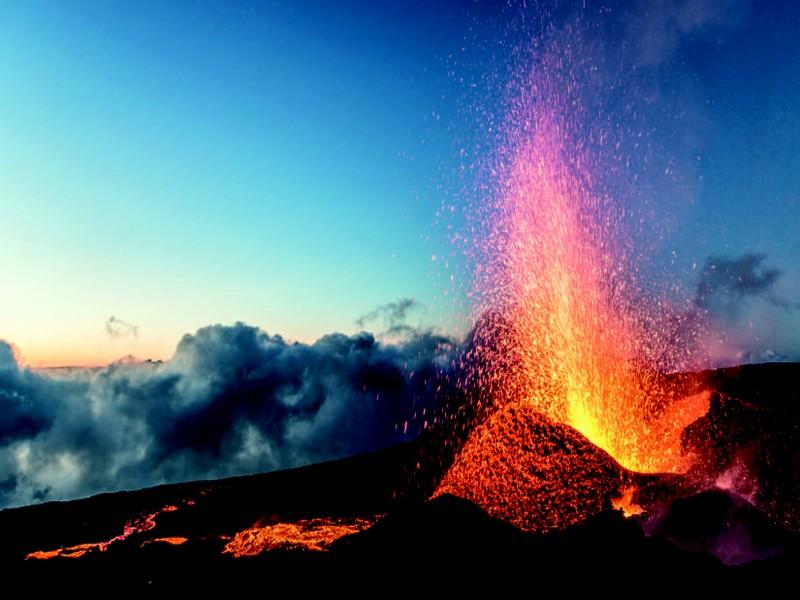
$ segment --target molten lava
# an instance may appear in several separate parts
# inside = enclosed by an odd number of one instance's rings
[[[647,276],[645,251],[636,245],[646,216],[622,196],[620,179],[635,179],[620,155],[621,140],[631,132],[611,127],[610,115],[599,108],[592,58],[581,52],[580,31],[554,37],[519,70],[508,102],[496,153],[489,168],[491,181],[483,192],[492,194],[492,201],[479,208],[477,218],[483,231],[475,254],[476,272],[474,295],[479,319],[490,313],[501,314],[502,330],[485,329],[477,340],[478,372],[473,375],[483,389],[492,388],[495,403],[525,402],[555,421],[575,428],[629,469],[641,472],[685,472],[693,461],[681,451],[680,432],[707,411],[707,396],[681,400],[663,374],[685,367],[695,355],[691,342],[700,322],[684,300],[669,295]]]
[[[317,552],[326,551],[339,538],[365,530],[376,521],[377,517],[370,518],[316,518],[249,528],[238,533],[226,545],[223,552],[235,557],[256,556],[262,553],[277,550],[299,550]]]
[[[476,503],[493,516],[507,521],[524,530],[536,533],[573,525],[608,507],[626,482],[626,473],[607,453],[593,445],[586,438],[570,427],[555,423],[543,416],[530,403],[511,403],[493,414],[472,432],[464,448],[440,484],[436,494],[450,493]]]
[[[141,546],[146,546],[154,544],[164,544],[172,546],[179,546],[185,544],[188,540],[188,538],[180,536],[174,536],[170,537],[160,537],[147,540],[142,542]]]
[[[496,151],[477,212],[474,297],[477,320],[467,388],[480,393],[479,425],[470,435],[437,491],[455,493],[528,530],[539,531],[571,524],[614,503],[629,513],[637,511],[620,486],[633,473],[686,473],[695,459],[681,444],[684,428],[708,412],[711,393],[706,391],[684,398],[668,374],[692,363],[700,320],[675,290],[648,280],[644,251],[636,245],[645,216],[614,195],[625,187],[618,179],[636,179],[625,170],[619,149],[625,132],[611,131],[609,115],[602,112],[592,58],[581,52],[580,32],[569,31],[545,43],[516,75]]]
[[[514,363],[502,373],[501,402],[522,400],[557,422],[570,425],[613,456],[623,467],[642,472],[684,472],[692,462],[681,449],[680,435],[684,427],[707,412],[708,396],[679,400],[654,363],[656,358],[660,363],[683,350],[669,347],[670,339],[658,322],[665,303],[634,298],[626,250],[617,248],[617,228],[610,207],[592,194],[591,173],[583,171],[586,161],[567,157],[570,140],[564,138],[568,133],[551,112],[535,106],[527,117],[534,131],[517,142],[512,160],[501,183],[499,215],[490,243],[497,255],[492,266],[489,294],[494,304],[502,307],[508,323],[501,346],[494,340],[484,346],[483,362],[490,370],[496,362]]]
[[[35,551],[28,554],[25,559],[32,559],[45,560],[59,557],[66,558],[79,558],[83,556],[87,553],[94,550],[103,551],[105,550],[101,543],[85,543],[49,551]]]
[[[612,499],[612,507],[616,510],[621,511],[625,517],[633,517],[644,513],[644,509],[632,500],[637,489],[633,486],[627,486],[621,490],[621,495],[617,498]]]
[[[79,558],[90,552],[105,552],[114,544],[124,541],[133,535],[152,530],[156,527],[156,518],[163,513],[178,511],[178,506],[168,505],[154,512],[145,514],[125,523],[122,533],[106,541],[85,543],[56,549],[48,551],[35,551],[28,554],[25,559],[37,559],[42,560],[56,558]],[[168,543],[178,544],[175,538],[163,538],[163,540],[172,540]]]

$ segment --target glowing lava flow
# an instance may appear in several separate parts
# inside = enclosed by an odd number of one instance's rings
[[[321,518],[307,519],[286,523],[280,523],[264,526],[255,526],[237,533],[222,551],[235,557],[256,556],[262,553],[277,550],[300,550],[318,552],[325,551],[339,538],[365,530],[373,524],[378,517],[371,518]]]
[[[147,540],[143,541],[141,545],[142,547],[154,544],[164,544],[172,546],[179,546],[185,544],[188,540],[188,538],[180,536],[174,536],[170,537],[161,537]]]
[[[156,518],[163,513],[177,511],[178,507],[174,505],[167,505],[157,511],[143,515],[125,523],[123,533],[103,542],[90,542],[48,551],[35,551],[28,554],[25,559],[35,559],[42,560],[56,558],[79,558],[90,552],[106,552],[111,545],[125,540],[131,536],[151,530],[156,527]],[[173,544],[180,544],[175,538],[162,538],[161,540]]]

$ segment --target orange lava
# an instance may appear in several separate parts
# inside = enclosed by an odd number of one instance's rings
[[[436,495],[449,493],[477,503],[492,516],[503,519],[529,532],[541,532],[573,525],[610,506],[611,500],[619,495],[627,474],[607,453],[593,445],[582,435],[570,427],[552,422],[527,403],[515,403],[497,411],[472,431],[464,448],[438,487]]]
[[[95,550],[103,551],[102,543],[87,543],[48,551],[37,551],[29,553],[25,559],[34,559],[45,560],[58,557],[67,558],[80,558],[90,551]]]
[[[174,505],[167,505],[157,511],[143,515],[129,521],[124,525],[122,533],[106,541],[85,543],[46,551],[35,551],[26,555],[26,559],[45,560],[55,558],[79,558],[90,552],[105,552],[111,545],[124,540],[135,534],[142,533],[154,529],[156,525],[156,518],[163,513],[177,511],[178,507]]]
[[[300,520],[295,522],[253,527],[237,533],[222,551],[235,557],[255,556],[274,550],[296,550],[316,552],[326,551],[339,538],[365,530],[376,521],[377,517],[370,518],[319,518]]]
[[[640,242],[660,232],[645,234],[648,212],[623,196],[636,179],[620,149],[623,139],[637,136],[602,112],[591,55],[581,52],[580,25],[535,45],[530,64],[516,72],[499,131],[497,149],[486,170],[487,180],[474,216],[479,224],[470,238],[475,267],[473,298],[476,321],[468,363],[467,390],[478,390],[476,428],[471,432],[436,493],[452,493],[477,503],[490,513],[532,532],[568,526],[598,511],[616,506],[631,515],[637,510],[626,488],[638,473],[686,473],[697,459],[682,445],[682,431],[709,411],[710,391],[687,396],[668,374],[694,365],[699,359],[696,343],[703,326],[688,296],[676,285],[658,281]]]
[[[164,537],[154,538],[149,540],[145,540],[141,545],[144,546],[159,543],[175,546],[181,545],[187,542],[189,538],[178,536],[172,537]]]
[[[633,498],[636,491],[635,486],[628,486],[621,490],[621,495],[617,498],[612,499],[612,507],[616,510],[621,511],[626,518],[628,518],[639,515],[645,512],[643,508],[634,502]]]
[[[481,327],[475,339],[473,382],[497,405],[522,401],[558,423],[568,424],[615,458],[625,468],[642,473],[685,473],[694,461],[681,448],[680,435],[685,427],[707,412],[707,396],[682,400],[665,374],[683,369],[697,359],[696,339],[701,323],[691,308],[691,296],[682,295],[678,286],[657,281],[641,243],[648,214],[624,197],[625,180],[635,181],[618,152],[620,139],[630,133],[585,106],[594,98],[591,57],[580,52],[581,42],[577,33],[541,44],[531,65],[518,71],[491,166],[490,200],[477,210],[483,228],[475,251],[474,300],[479,323],[494,314],[499,327]]]
[[[638,298],[629,274],[628,252],[619,245],[615,213],[591,192],[591,173],[581,171],[586,162],[568,158],[564,131],[546,110],[531,115],[537,135],[520,140],[502,183],[501,215],[494,233],[495,251],[501,255],[492,274],[492,285],[508,323],[503,342],[483,345],[482,366],[505,379],[500,388],[501,401],[523,400],[553,420],[574,427],[627,468],[641,472],[685,472],[693,459],[684,455],[680,443],[680,431],[707,411],[707,399],[692,399],[673,405],[674,391],[655,367],[672,363],[684,350],[675,346],[661,319],[666,306]],[[513,368],[501,372],[495,364],[512,362]]]

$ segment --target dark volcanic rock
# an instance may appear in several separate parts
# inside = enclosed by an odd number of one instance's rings
[[[684,445],[705,459],[699,466],[706,478],[718,479],[721,486],[743,495],[752,495],[756,504],[764,510],[776,524],[800,531],[800,364],[764,364],[719,370],[708,375],[709,384],[715,391],[708,414],[687,428],[684,433]]]
[[[129,542],[138,544],[148,538],[182,536],[193,539],[229,536],[266,518],[289,521],[310,516],[354,515],[387,512],[395,503],[412,500],[414,494],[405,494],[418,457],[418,448],[413,444],[406,444],[378,452],[292,470],[213,481],[168,485],[136,491],[100,495],[85,499],[66,502],[56,502],[0,511],[0,530],[3,536],[0,545],[0,560],[21,560],[32,551],[49,550],[90,542],[104,542],[123,533],[127,522],[174,504],[179,510],[161,513],[155,520],[155,527],[144,536],[134,535]]]
[[[746,564],[754,560],[766,559],[776,555],[791,541],[786,532],[773,525],[767,515],[744,498],[723,490],[716,489],[702,492],[689,497],[675,500],[661,519],[656,519],[645,526],[648,531],[660,533],[683,548],[695,552],[701,551],[717,557],[729,565]]]

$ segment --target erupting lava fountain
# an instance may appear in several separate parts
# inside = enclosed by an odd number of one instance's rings
[[[477,320],[469,387],[483,390],[489,413],[470,436],[439,489],[466,496],[492,510],[484,498],[498,482],[486,481],[487,463],[516,461],[506,450],[510,435],[514,444],[536,453],[540,443],[525,438],[530,428],[513,428],[503,420],[536,413],[556,424],[575,429],[626,469],[642,473],[684,473],[694,459],[681,448],[681,434],[685,427],[708,411],[708,392],[684,398],[665,375],[691,364],[698,354],[693,341],[702,323],[696,313],[646,276],[647,252],[636,245],[646,225],[645,211],[619,196],[620,180],[636,181],[626,166],[624,151],[630,131],[611,125],[619,114],[598,104],[595,87],[602,84],[589,54],[580,50],[581,31],[571,28],[553,35],[546,47],[530,53],[514,79],[496,150],[489,165],[491,199],[475,210],[481,231],[473,256],[476,267],[474,296]]]

